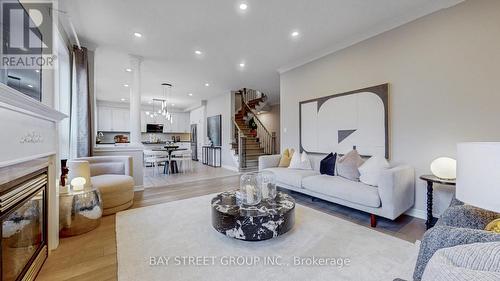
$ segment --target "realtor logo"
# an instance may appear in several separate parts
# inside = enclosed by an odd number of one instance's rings
[[[51,67],[55,58],[53,57],[52,38],[53,19],[52,14],[52,2],[32,2],[21,4],[16,1],[8,1],[0,0],[2,3],[1,7],[2,35],[2,53],[1,68],[28,68]]]

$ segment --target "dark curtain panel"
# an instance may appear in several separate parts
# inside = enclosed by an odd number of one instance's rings
[[[87,49],[82,47],[81,49],[74,45],[73,47],[72,87],[71,104],[71,137],[70,141],[71,145],[71,158],[90,156],[91,152],[92,139],[91,126],[91,107],[92,103],[89,91],[89,77],[88,54]]]

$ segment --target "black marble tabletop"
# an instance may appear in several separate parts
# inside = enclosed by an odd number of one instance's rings
[[[228,191],[217,195],[212,200],[212,225],[218,231],[230,237],[242,240],[253,241],[257,241],[269,239],[280,235],[290,230],[294,224],[294,218],[295,200],[290,196],[282,192],[278,192],[275,200],[262,200],[258,205],[252,206],[239,206],[236,191]]]

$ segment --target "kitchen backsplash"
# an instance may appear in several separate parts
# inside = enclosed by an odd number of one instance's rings
[[[143,142],[157,142],[172,141],[172,137],[179,137],[181,141],[190,141],[190,133],[141,133],[141,137]],[[105,144],[111,144],[115,143],[115,136],[120,135],[124,135],[130,139],[130,134],[127,132],[122,133],[120,132],[101,132],[102,136],[100,138],[100,142],[98,143]]]

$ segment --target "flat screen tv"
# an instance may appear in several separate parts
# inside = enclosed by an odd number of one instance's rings
[[[42,48],[42,34],[30,18],[26,9],[19,1],[5,0],[0,0],[2,35],[2,55],[1,59],[12,58],[30,57],[30,60],[42,58],[43,49]],[[0,82],[38,101],[42,101],[42,65],[34,67],[24,68],[2,64],[0,70]],[[28,35],[23,34],[25,39],[30,36],[36,36],[40,40],[31,40],[29,48],[23,47],[18,48],[10,46],[11,37],[15,37],[19,38],[20,33],[24,31],[27,20],[30,26]],[[24,22],[20,20],[12,20],[20,17],[24,19]],[[33,42],[37,45],[33,47]]]

